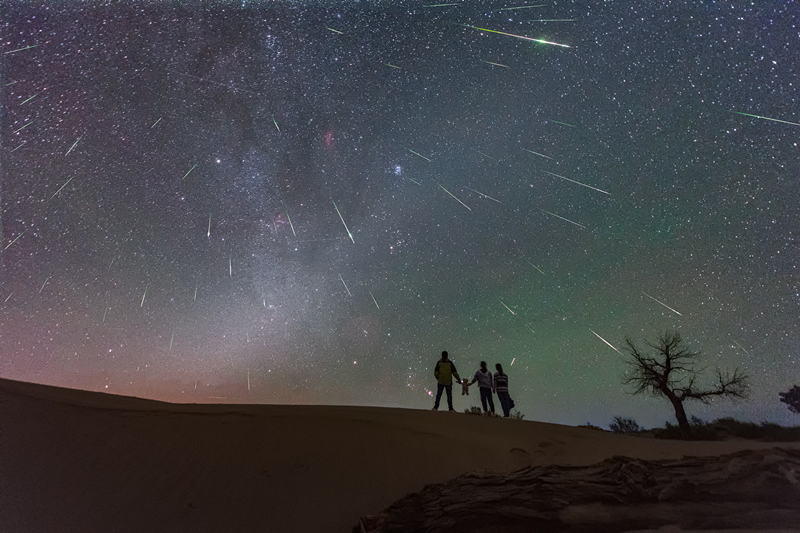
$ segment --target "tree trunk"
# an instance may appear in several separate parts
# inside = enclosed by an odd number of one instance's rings
[[[682,438],[686,439],[690,439],[693,437],[691,427],[688,421],[684,408],[682,404],[682,400],[670,392],[667,396],[671,402],[675,411],[675,414],[681,434]]]

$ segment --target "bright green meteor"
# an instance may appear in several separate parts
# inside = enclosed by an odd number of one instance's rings
[[[777,119],[761,116],[734,111],[730,109],[730,112],[750,117],[782,123],[793,125],[800,126],[800,123],[796,123]]]
[[[533,38],[509,33],[499,31],[462,24],[462,26],[469,28],[475,29],[481,31],[485,31],[513,37],[520,39],[551,45],[563,47],[568,48],[572,48],[571,46],[563,44]]]

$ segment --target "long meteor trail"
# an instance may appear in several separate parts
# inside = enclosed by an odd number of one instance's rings
[[[545,275],[546,275],[544,272],[531,262],[530,261],[526,259],[526,261],[538,271],[542,274]]]
[[[426,160],[427,161],[431,162],[431,159],[428,158],[412,150],[407,148],[407,150],[413,154]]]
[[[486,198],[494,201],[501,204],[502,206],[502,202],[485,194],[466,186],[463,187],[482,196]]]
[[[730,110],[730,112],[741,115],[755,118],[783,123],[791,125],[800,126],[800,123],[796,123],[767,117],[751,114],[744,113]]]
[[[17,49],[6,52],[3,54],[5,55],[17,52],[22,51],[40,46],[40,44],[35,44],[37,45],[33,45]]]
[[[287,220],[288,220],[294,236],[296,237],[296,233],[294,229],[293,225],[289,216],[288,209],[286,211]]]
[[[680,316],[684,316],[681,313],[674,309],[668,306],[662,302],[653,297],[646,293],[646,292],[642,291],[643,294],[648,297],[655,301],[661,305],[672,311]]]
[[[71,177],[51,196],[51,199],[57,195],[74,177],[75,176]]]
[[[470,208],[455,196],[442,186],[440,184],[439,187],[452,197],[462,205],[470,211],[471,211],[471,208]]]
[[[548,171],[545,171],[546,173],[564,180],[589,188],[605,194],[609,195],[611,194],[605,191],[588,185],[571,179],[565,177]]]
[[[339,274],[339,277],[343,284],[348,294],[348,295],[352,297],[352,295],[344,280],[341,274]]]
[[[47,278],[40,289],[39,294],[40,294],[51,277],[52,276],[48,276]]]
[[[349,237],[350,237],[352,242],[354,243],[354,239],[345,222],[339,210],[334,201],[333,204],[337,213],[339,216],[347,232]]]
[[[195,164],[183,177],[181,180],[181,181],[185,180],[185,179],[189,174],[190,173],[199,165],[197,164]]]
[[[5,250],[17,241],[27,230],[25,230],[7,245],[2,249]]]
[[[570,223],[585,229],[585,226],[573,221],[560,216],[545,210],[541,209],[539,209],[543,212],[547,214],[563,220]]]
[[[504,32],[462,24],[462,26],[469,28],[475,29],[481,31],[485,31],[498,34],[509,36],[520,39],[545,44],[568,48],[572,48],[571,46],[559,43],[552,42],[519,35]]]
[[[69,154],[75,147],[81,139],[82,137],[83,136],[79,136],[79,137],[71,147],[65,154],[65,156]]]
[[[523,150],[536,155],[542,157],[549,159],[553,159],[553,158],[536,152],[526,149],[523,148]]]
[[[592,330],[590,329],[591,332],[606,344],[616,351],[622,355],[625,355],[612,345],[606,340],[598,334]]]
[[[516,313],[512,310],[505,304],[501,301],[500,303],[513,315],[516,315]]]

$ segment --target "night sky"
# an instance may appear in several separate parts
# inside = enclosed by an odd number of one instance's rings
[[[481,360],[504,364],[517,407],[529,420],[606,425],[618,414],[650,427],[675,419],[667,401],[626,394],[623,357],[602,340],[621,350],[627,335],[640,345],[668,329],[677,330],[709,370],[739,367],[751,377],[751,400],[687,406],[690,415],[799,423],[777,396],[800,381],[800,61],[800,7],[790,2],[631,2],[461,3],[432,7],[412,2],[241,2],[178,7],[173,3],[26,3],[6,2],[2,28],[2,270],[0,282],[0,375],[7,378],[183,402],[312,403],[431,408],[432,370],[441,350],[448,350],[462,375],[471,377]],[[480,404],[476,384],[468,400],[454,387],[457,409]]]

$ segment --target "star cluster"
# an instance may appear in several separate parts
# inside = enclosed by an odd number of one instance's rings
[[[776,395],[797,383],[800,348],[800,150],[800,68],[800,9],[789,3],[550,2],[544,5],[465,2],[442,5],[378,1],[349,3],[287,2],[195,5],[9,2],[2,26],[2,276],[0,288],[0,372],[4,377],[178,401],[360,404],[428,408],[437,354],[448,349],[463,376],[472,376],[480,360],[504,365],[517,406],[529,419],[605,425],[613,415],[631,416],[650,426],[671,418],[668,404],[626,394],[622,350],[626,336],[641,344],[668,329],[679,331],[709,369],[738,367],[751,377],[750,402],[690,407],[690,414],[788,422],[791,415]]]

